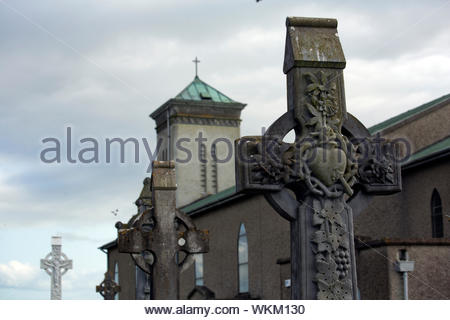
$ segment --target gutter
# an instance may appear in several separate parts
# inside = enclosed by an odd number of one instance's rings
[[[107,250],[115,246],[117,246],[117,239],[116,239],[114,240],[113,240],[109,242],[98,248],[100,250],[104,253],[107,254]]]
[[[184,212],[190,216],[196,216],[214,208],[235,200],[243,198],[250,195],[246,194],[240,193],[235,193],[229,196],[208,204],[197,209],[195,209],[189,212]]]
[[[434,161],[438,161],[450,156],[450,148],[448,149],[442,150],[429,155],[406,163],[406,164],[402,165],[402,171],[405,171],[416,168],[416,167],[424,165],[430,163]]]

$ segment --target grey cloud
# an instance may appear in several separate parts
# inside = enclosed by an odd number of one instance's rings
[[[138,190],[147,166],[77,166],[41,167],[38,161],[42,138],[51,136],[63,139],[65,126],[72,125],[77,139],[88,136],[102,139],[106,137],[147,137],[155,143],[154,122],[147,116],[151,111],[183,89],[193,77],[193,67],[190,61],[196,54],[201,58],[200,77],[234,99],[249,104],[243,113],[242,133],[259,134],[261,126],[267,126],[286,110],[284,76],[281,70],[284,47],[284,20],[287,15],[326,16],[339,18],[339,32],[347,58],[346,83],[350,110],[369,123],[374,118],[365,106],[373,106],[380,111],[377,120],[383,120],[387,111],[415,106],[409,91],[418,89],[416,84],[403,85],[409,80],[396,78],[403,83],[393,84],[391,91],[383,83],[383,73],[388,77],[392,71],[367,68],[360,61],[370,65],[385,61],[392,64],[402,64],[413,52],[417,56],[448,52],[449,23],[443,18],[444,10],[414,25],[429,12],[433,11],[443,1],[398,3],[388,2],[361,3],[356,1],[343,1],[338,5],[332,0],[319,4],[303,4],[296,1],[265,1],[258,3],[237,1],[177,1],[122,4],[118,2],[106,5],[98,2],[78,1],[67,2],[45,1],[36,2],[16,1],[11,4],[74,48],[80,56],[5,7],[0,10],[0,35],[2,39],[0,57],[2,72],[0,79],[0,156],[8,160],[6,165],[12,168],[22,161],[26,162],[23,171],[9,178],[8,183],[45,205],[61,208],[71,204],[69,219],[86,218],[88,202],[97,203],[117,194],[122,194],[124,201],[131,203],[137,193],[122,190]],[[444,90],[437,82],[445,83],[445,74],[434,81],[427,81],[420,99],[432,98]],[[33,215],[16,206],[14,213],[25,218]],[[58,219],[55,214],[42,212],[41,219]],[[365,75],[364,82],[351,75]],[[373,74],[365,74],[363,69],[370,69]],[[82,210],[75,209],[82,202]],[[354,64],[359,70],[351,70]]]
[[[60,235],[65,239],[63,240],[74,241],[82,241],[89,242],[93,243],[97,245],[100,243],[105,242],[108,240],[104,238],[97,238],[84,235],[70,232],[62,232]]]
[[[102,271],[81,271],[84,266],[94,263],[104,268],[104,256],[96,248],[106,238],[115,236],[114,222],[125,221],[137,211],[133,202],[139,193],[147,166],[146,160],[139,165],[42,165],[39,160],[43,137],[56,137],[63,140],[66,126],[74,127],[74,141],[87,136],[101,140],[107,137],[148,137],[154,150],[155,141],[154,122],[148,116],[154,109],[183,89],[194,78],[192,60],[197,55],[200,59],[200,78],[236,100],[248,104],[242,115],[241,134],[246,135],[258,134],[286,110],[285,77],[282,72],[285,30],[284,20],[287,15],[334,17],[339,19],[338,29],[347,59],[345,74],[348,110],[369,125],[447,93],[449,81],[450,23],[447,18],[448,8],[437,11],[443,0],[398,2],[388,1],[326,1],[307,3],[296,0],[254,2],[238,0],[196,1],[185,0],[141,1],[31,1],[6,1],[76,50],[69,48],[0,3],[0,152],[0,219],[8,224],[1,231],[19,245],[25,235],[35,234],[32,246],[34,251],[47,241],[53,230],[59,230],[67,241],[66,252],[76,263],[76,271],[67,275],[65,298],[99,298],[92,288],[102,280]],[[40,272],[39,277],[43,282],[26,294],[23,289],[0,288],[0,297],[30,298],[48,298],[48,277]],[[119,209],[118,217],[110,213],[115,207]],[[28,252],[21,247],[13,252]]]

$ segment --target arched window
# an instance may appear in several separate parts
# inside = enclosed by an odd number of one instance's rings
[[[244,224],[241,224],[239,229],[238,246],[238,265],[239,287],[239,293],[247,293],[249,290],[249,283],[248,260],[248,242],[246,230]]]
[[[195,285],[198,286],[203,286],[204,284],[204,271],[203,258],[203,254],[197,254],[194,256],[195,262],[194,266],[195,272]]]
[[[115,262],[114,269],[114,280],[117,285],[119,285],[119,269],[118,262]],[[119,293],[116,293],[115,297],[113,298],[116,300],[120,299],[119,298]]]
[[[435,238],[442,238],[443,236],[443,225],[442,204],[441,199],[439,193],[436,189],[434,189],[432,194],[431,201],[431,208],[432,230],[432,237]]]

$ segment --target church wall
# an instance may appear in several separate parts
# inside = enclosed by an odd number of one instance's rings
[[[155,145],[154,150],[151,151],[154,152],[155,152],[157,144],[158,141],[161,140],[161,142],[158,154],[158,160],[163,161],[167,160],[167,154],[168,146],[167,141],[168,143],[167,134],[167,129],[163,129],[158,132],[157,137],[158,140],[156,141],[154,145]]]
[[[119,285],[121,285],[121,291],[119,294],[119,300],[135,300],[135,285],[136,281],[135,274],[135,264],[130,255],[128,254],[119,253],[117,247],[108,250],[108,270],[113,276],[114,274],[115,263],[118,262],[119,264]]]
[[[439,192],[442,202],[443,224],[444,238],[450,238],[450,221],[445,215],[450,213],[450,159],[433,165],[426,168],[419,168],[409,172],[404,177],[404,210],[403,214],[405,218],[405,223],[407,226],[407,234],[403,235],[404,238],[432,238],[431,201],[432,194],[434,187]]]
[[[354,218],[354,232],[355,236],[364,237],[368,237],[371,239],[394,238],[398,238],[407,233],[406,221],[402,215],[403,206],[404,206],[403,200],[405,196],[404,192],[403,192],[392,195],[377,196],[371,201],[366,209]]]
[[[279,264],[280,274],[280,299],[284,300],[288,300],[291,299],[291,286],[286,286],[285,284],[285,280],[290,280],[291,278],[291,264],[289,263]]]
[[[406,138],[411,144],[411,152],[414,153],[428,146],[449,136],[450,132],[447,124],[450,123],[450,102],[445,106],[421,113],[419,117],[405,120],[404,122],[391,128],[386,129],[381,135],[389,139],[400,138]]]
[[[431,213],[431,196],[434,188],[437,189],[441,197],[444,215],[448,213],[450,208],[450,161],[445,161],[426,166],[422,166],[417,169],[407,171],[403,173],[403,188],[402,192],[394,195],[377,197],[372,201],[367,209],[355,218],[355,234],[359,236],[365,236],[373,239],[392,238],[402,238],[406,239],[423,238],[432,238]],[[445,216],[443,218],[444,238],[450,238],[450,224]]]
[[[400,249],[406,249],[409,255],[409,260],[415,261],[414,271],[408,273],[409,299],[445,299],[450,296],[450,244],[446,245],[423,245],[401,246],[390,246],[386,249],[390,262],[386,261],[389,270],[390,296],[386,299],[403,299],[403,285],[402,274],[394,270],[394,263],[397,259],[397,254]]]
[[[408,273],[408,293],[409,299],[444,299],[450,295],[450,288],[448,280],[450,277],[450,243],[441,245],[434,244],[424,245],[386,245],[358,251],[357,258],[358,284],[360,291],[361,299],[394,299],[399,300],[404,299],[404,294],[402,273],[396,272],[395,265],[398,259],[399,250],[407,250],[409,256],[409,260],[415,262],[413,271]]]
[[[357,274],[358,287],[360,291],[360,296],[362,300],[368,300],[389,299],[389,293],[388,261],[386,261],[387,251],[385,247],[381,247],[373,250],[361,250],[356,252]]]
[[[216,209],[212,212],[198,215],[193,217],[198,229],[208,229],[210,233],[210,252],[204,255],[204,284],[215,293],[217,299],[232,299],[238,296],[238,268],[237,251],[238,237],[240,224],[244,222],[247,233],[249,248],[249,288],[250,298],[277,299],[281,298],[280,286],[281,282],[280,275],[280,267],[277,263],[277,259],[289,257],[290,253],[289,240],[289,223],[278,215],[269,205],[262,195],[240,199]],[[194,277],[193,265],[181,275],[181,297],[185,299],[193,287]]]

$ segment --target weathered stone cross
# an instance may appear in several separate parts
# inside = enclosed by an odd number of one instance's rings
[[[263,192],[266,198],[278,213],[291,222],[291,299],[357,299],[357,290],[352,207],[356,214],[365,208],[372,194],[386,194],[401,191],[401,171],[396,159],[397,152],[394,145],[378,137],[370,137],[366,128],[346,111],[344,92],[343,71],[346,63],[337,33],[337,19],[302,18],[291,17],[286,20],[287,32],[284,71],[287,75],[288,111],[272,124],[262,137],[244,137],[236,141],[236,182],[238,192]],[[294,143],[284,143],[283,138],[293,129],[296,138]]]
[[[179,271],[193,261],[193,254],[207,252],[209,247],[209,237],[207,231],[197,230],[193,222],[187,215],[176,209],[175,193],[176,191],[175,166],[173,161],[154,161],[151,181],[145,180],[151,184],[152,199],[151,203],[145,203],[143,210],[127,224],[117,223],[118,233],[118,244],[119,252],[130,253],[138,266],[143,270],[151,275],[151,286],[150,291],[151,299],[179,299]]]
[[[121,289],[119,285],[113,280],[113,277],[110,272],[106,272],[104,278],[104,280],[99,284],[101,285],[96,286],[96,292],[100,293],[104,298],[106,300],[114,300],[117,293],[121,291]]]
[[[40,260],[40,268],[45,270],[47,274],[49,274],[51,278],[51,300],[61,300],[61,277],[70,269],[72,269],[72,260],[69,260],[65,254],[61,252],[62,243],[61,242],[61,237],[57,236],[53,236],[51,241],[52,249],[51,253],[47,254],[45,258]]]

